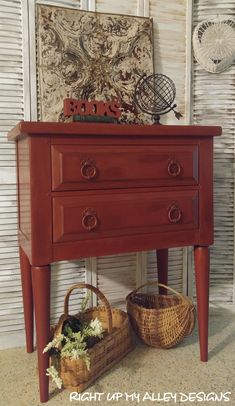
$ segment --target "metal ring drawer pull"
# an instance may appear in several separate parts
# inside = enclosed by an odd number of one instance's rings
[[[84,179],[89,180],[93,179],[96,177],[98,172],[94,161],[87,159],[88,160],[83,160],[81,163],[81,174]]]
[[[84,211],[82,215],[82,224],[83,228],[87,231],[91,231],[97,228],[98,224],[98,219],[97,214],[93,209],[89,209],[89,208],[85,210]]]
[[[181,210],[178,206],[174,205],[173,205],[169,208],[168,213],[168,218],[171,223],[176,223],[180,222],[181,218],[182,218],[182,214]]]
[[[181,170],[182,170],[181,166],[177,160],[172,159],[168,164],[168,174],[171,176],[176,177],[180,175],[181,174]]]

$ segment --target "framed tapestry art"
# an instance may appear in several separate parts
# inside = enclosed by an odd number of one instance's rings
[[[134,101],[134,90],[137,82],[144,73],[148,75],[153,74],[153,44],[152,21],[148,18],[121,15],[97,13],[43,5],[37,5],[37,59],[38,89],[38,100],[39,118],[43,121],[66,121],[63,112],[63,100],[67,97],[77,99],[111,101],[116,100],[120,101],[122,111],[121,122],[134,123],[152,123],[148,115],[140,111]]]

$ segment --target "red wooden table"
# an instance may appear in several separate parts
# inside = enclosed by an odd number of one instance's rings
[[[35,312],[39,372],[40,400],[45,403],[48,399],[48,378],[45,373],[48,366],[48,354],[41,353],[49,340],[50,318],[50,262],[144,250],[158,249],[159,282],[167,283],[167,248],[194,245],[198,316],[201,361],[208,361],[208,351],[209,245],[213,244],[213,137],[221,134],[221,127],[189,126],[158,126],[76,123],[21,122],[8,135],[8,139],[17,141],[18,194],[19,212],[19,241],[27,351],[33,352],[33,307]]]

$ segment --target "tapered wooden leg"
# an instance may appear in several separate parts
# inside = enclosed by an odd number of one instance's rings
[[[24,315],[25,325],[26,345],[26,349],[28,353],[33,353],[33,331],[34,327],[33,308],[33,293],[32,288],[31,267],[28,258],[22,248],[20,247],[19,251],[20,257],[21,278],[22,288],[23,301]]]
[[[157,257],[158,277],[158,282],[163,284],[166,285],[168,284],[168,249],[162,249],[156,251]],[[159,289],[159,293],[164,295],[167,294],[167,290],[161,287]]]
[[[49,341],[50,337],[50,266],[32,267],[32,274],[33,290],[35,309],[36,332],[37,342],[38,366],[39,378],[40,400],[42,402],[47,402],[49,398],[49,380],[47,375],[46,377],[46,370],[49,365],[49,358],[48,353],[43,354],[43,350]]]
[[[194,247],[195,272],[196,284],[197,299],[198,321],[199,334],[200,348],[200,355],[201,361],[208,362],[208,325],[209,303],[209,251],[208,247],[198,247]]]

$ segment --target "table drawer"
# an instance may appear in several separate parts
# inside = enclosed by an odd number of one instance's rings
[[[185,145],[177,145],[158,145],[138,146],[126,145],[122,146],[118,145],[95,145],[91,146],[87,145],[52,145],[51,153],[52,157],[52,190],[77,190],[123,188],[132,187],[168,186],[177,185],[196,185],[198,182],[198,145],[193,144]]]
[[[145,233],[196,229],[198,226],[198,190],[175,191],[174,195],[169,191],[154,191],[149,189],[144,191],[129,191],[121,190],[115,191],[81,192],[76,195],[53,197],[53,240],[55,243],[62,242],[66,242],[118,236]]]

